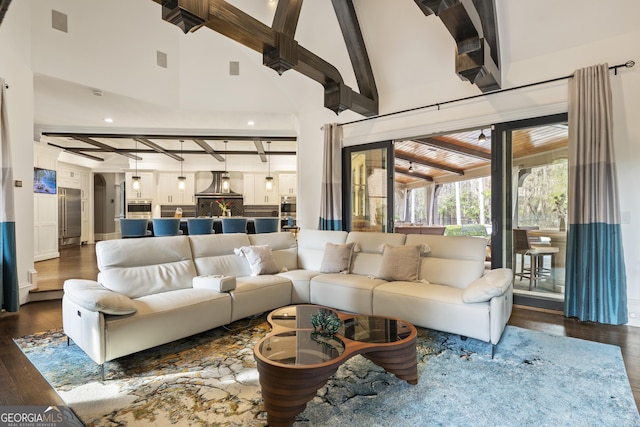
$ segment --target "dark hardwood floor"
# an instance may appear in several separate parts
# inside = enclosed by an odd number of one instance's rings
[[[0,318],[0,385],[0,405],[60,405],[64,404],[54,391],[13,342],[13,338],[62,327],[61,300],[52,300],[27,303],[16,313],[1,313]],[[563,336],[567,336],[619,346],[622,352],[626,368],[637,406],[640,407],[640,328],[625,326],[614,326],[580,322],[574,319],[565,318],[561,313],[515,306],[509,324],[516,326]],[[51,285],[60,286],[66,278],[95,278],[97,273],[95,262],[94,246],[88,245],[62,254],[64,258],[36,263],[39,277],[46,276]],[[55,271],[60,273],[55,279]]]

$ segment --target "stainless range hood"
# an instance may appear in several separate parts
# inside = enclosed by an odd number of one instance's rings
[[[234,192],[233,189],[230,188],[228,192],[223,192],[223,180],[224,172],[216,171],[211,171],[212,175],[212,182],[209,187],[202,191],[195,194],[196,198],[203,197],[213,197],[236,198],[242,198],[242,194]]]
[[[235,192],[230,188],[228,192],[223,192],[223,180],[224,172],[216,171],[211,171],[213,176],[210,186],[204,190],[195,194],[196,200],[196,216],[220,216],[222,213],[218,203],[223,199],[225,202],[230,204],[229,209],[234,216],[244,216],[244,204],[243,195]]]

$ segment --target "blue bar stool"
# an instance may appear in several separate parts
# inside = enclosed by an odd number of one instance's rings
[[[223,233],[247,233],[247,218],[222,218],[222,227]]]
[[[187,229],[189,235],[213,234],[213,218],[187,218]]]
[[[277,232],[280,220],[279,218],[275,217],[260,217],[254,219],[255,229],[256,234]]]
[[[174,236],[183,233],[180,229],[180,218],[153,218],[153,232],[154,236]]]
[[[119,222],[120,224],[120,228],[121,238],[132,238],[152,236],[151,230],[147,230],[148,224],[148,219],[130,218],[120,218]]]

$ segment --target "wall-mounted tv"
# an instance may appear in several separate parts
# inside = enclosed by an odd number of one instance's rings
[[[34,193],[56,194],[56,171],[54,170],[45,169],[34,167],[34,174],[33,187]]]

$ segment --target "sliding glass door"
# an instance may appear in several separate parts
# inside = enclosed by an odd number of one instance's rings
[[[393,172],[393,145],[391,141],[375,143],[344,148],[343,168],[344,186],[344,215],[347,231],[364,231],[391,232],[393,228]]]
[[[567,114],[558,114],[496,125],[494,131],[495,143],[492,148],[493,162],[492,178],[494,194],[500,194],[500,198],[494,197],[493,201],[498,209],[494,222],[498,227],[492,241],[496,262],[491,267],[505,266],[514,269],[514,301],[519,304],[562,310],[564,301],[566,238],[567,190],[568,164],[567,157],[568,141]]]

